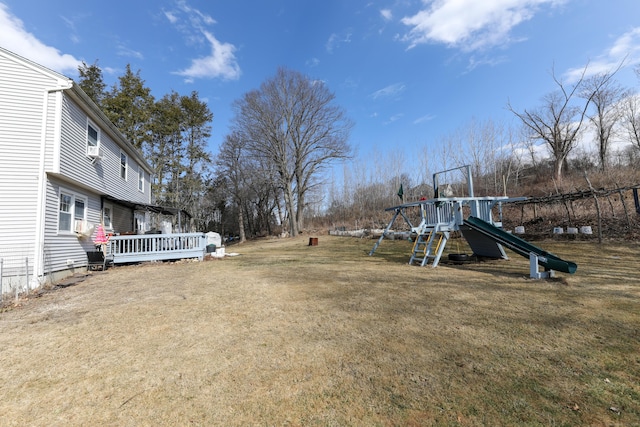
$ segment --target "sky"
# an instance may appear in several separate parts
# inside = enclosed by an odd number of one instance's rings
[[[105,81],[110,87],[124,71],[127,64],[140,75],[157,99],[174,90],[185,96],[196,90],[214,114],[209,148],[214,155],[229,130],[233,116],[232,103],[276,74],[278,67],[287,67],[324,82],[355,124],[349,141],[359,156],[375,153],[383,157],[396,149],[409,159],[423,146],[427,146],[472,120],[514,120],[513,114],[506,109],[507,101],[517,110],[539,107],[543,96],[557,88],[550,71],[570,85],[588,63],[587,74],[615,69],[623,60],[625,66],[617,75],[621,85],[638,88],[640,82],[631,70],[640,63],[640,2],[636,0],[175,0],[110,1],[76,0],[0,0],[0,43],[2,47],[77,80],[77,67],[83,61],[101,67]]]

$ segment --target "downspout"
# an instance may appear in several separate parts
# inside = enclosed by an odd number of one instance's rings
[[[38,179],[38,189],[36,211],[36,221],[35,228],[36,238],[34,252],[34,257],[33,274],[30,281],[30,288],[33,289],[41,285],[44,278],[44,242],[46,205],[46,191],[47,175],[45,170],[46,148],[46,140],[48,121],[49,94],[56,93],[56,108],[54,122],[53,143],[61,138],[61,92],[74,86],[72,80],[67,80],[66,84],[62,84],[56,87],[45,89],[44,93],[40,153]]]

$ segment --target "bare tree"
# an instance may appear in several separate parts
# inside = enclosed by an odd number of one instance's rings
[[[586,99],[591,98],[591,103],[594,108],[594,113],[588,117],[595,130],[598,156],[601,171],[605,172],[607,168],[610,145],[611,140],[617,125],[623,117],[623,111],[621,107],[621,100],[627,97],[629,93],[612,79],[613,73],[607,72],[594,75],[584,81],[581,96]]]
[[[622,122],[623,127],[626,131],[628,140],[636,150],[640,151],[640,98],[638,94],[631,94],[626,98],[624,102]]]
[[[278,183],[283,193],[285,204],[289,219],[290,233],[295,237],[303,226],[303,214],[307,195],[319,182],[323,168],[334,160],[347,158],[351,151],[347,142],[352,124],[341,107],[334,104],[335,96],[322,82],[313,80],[298,72],[280,68],[274,77],[264,82],[258,90],[250,91],[234,104],[236,115],[234,119],[236,128],[248,143],[248,147],[253,155],[271,163],[277,174]]]
[[[220,148],[216,163],[219,175],[227,177],[227,189],[232,202],[237,211],[237,220],[239,233],[240,243],[243,243],[246,239],[245,226],[243,212],[243,208],[245,201],[245,195],[246,191],[244,182],[246,169],[243,164],[246,157],[244,141],[239,133],[235,132],[226,136]]]
[[[551,76],[559,89],[544,96],[542,106],[536,109],[519,112],[514,109],[509,101],[507,105],[508,109],[520,119],[525,127],[529,129],[534,137],[544,142],[551,152],[553,160],[553,175],[556,182],[561,182],[563,175],[563,166],[569,154],[574,147],[586,116],[587,109],[596,91],[599,87],[595,87],[589,96],[585,96],[584,104],[577,103],[576,99],[581,92],[587,67],[585,67],[579,79],[573,85],[568,87],[556,77],[552,68]],[[602,80],[600,84],[605,84],[609,80]]]

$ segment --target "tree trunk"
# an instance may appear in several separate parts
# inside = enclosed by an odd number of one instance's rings
[[[299,231],[304,229],[304,216],[303,212],[304,206],[304,195],[300,194],[298,194],[298,200],[296,212],[296,218],[298,232]]]
[[[288,217],[290,228],[289,232],[291,237],[294,237],[298,235],[298,228],[296,218],[296,212],[293,194],[291,187],[287,186],[284,191],[284,195],[286,207],[286,209],[289,213]]]
[[[564,162],[564,157],[557,157],[554,159],[553,168],[553,176],[557,184],[562,182],[562,176],[563,170],[562,170]]]
[[[242,205],[241,203],[238,203],[237,208],[239,235],[240,240],[239,243],[243,243],[246,241],[246,237],[244,221],[244,216],[243,212]]]

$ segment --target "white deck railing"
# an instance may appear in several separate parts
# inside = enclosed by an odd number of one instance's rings
[[[203,259],[206,251],[206,237],[204,233],[177,233],[173,234],[124,235],[118,236],[111,236],[107,245],[107,256],[112,258],[114,264],[125,263],[193,258]]]

